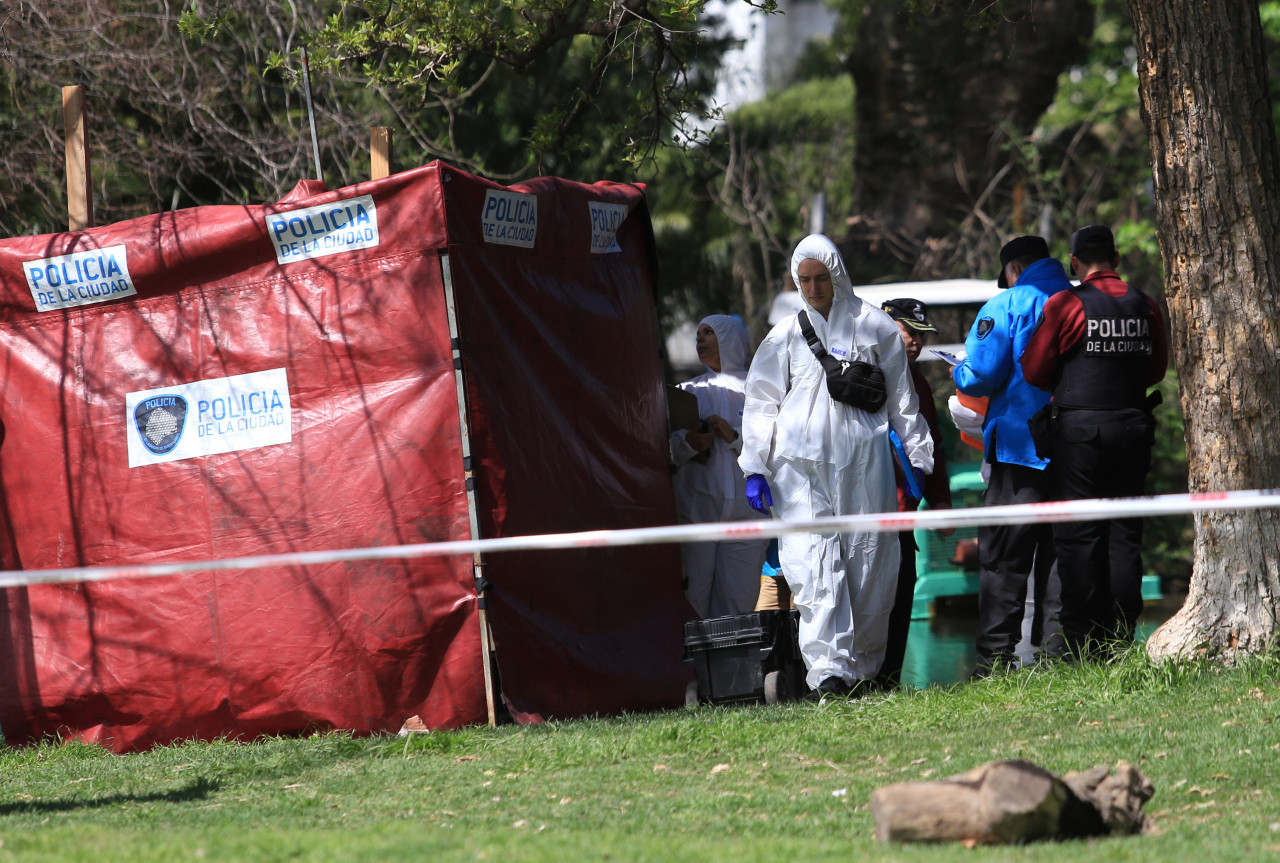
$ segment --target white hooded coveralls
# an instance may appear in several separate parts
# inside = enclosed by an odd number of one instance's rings
[[[731,444],[716,435],[705,465],[692,460],[697,453],[686,441],[686,430],[677,430],[671,434],[671,458],[678,467],[675,477],[678,516],[682,523],[746,520],[763,516],[750,508],[745,497],[745,479],[738,467],[737,458],[742,446],[741,430],[746,369],[751,354],[747,329],[738,319],[727,315],[709,315],[699,323],[711,326],[718,340],[721,372],[710,370],[678,386],[696,396],[700,418],[716,415],[727,421],[740,436]],[[701,619],[749,612],[755,608],[768,540],[756,540],[689,543],[682,545],[682,556],[688,584],[688,598]]]
[[[905,350],[897,326],[887,314],[856,297],[836,245],[823,235],[812,235],[802,240],[791,256],[791,276],[799,288],[798,268],[803,259],[817,258],[831,274],[835,297],[826,320],[805,300],[808,317],[818,338],[836,359],[874,362],[884,373],[888,395],[886,403],[874,414],[830,398],[823,369],[803,336],[796,314],[778,323],[759,346],[747,376],[740,466],[745,475],[762,474],[771,485],[774,516],[783,520],[804,520],[836,515],[897,511],[892,451],[887,437],[890,426],[898,433],[910,462],[928,474],[933,469],[933,446],[911,382]],[[849,683],[874,677],[883,661],[900,560],[899,538],[892,533],[865,532],[837,534],[791,534],[780,538],[779,563],[801,613],[799,640],[811,688],[830,676]]]

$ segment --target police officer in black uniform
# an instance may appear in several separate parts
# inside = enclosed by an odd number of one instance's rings
[[[1071,238],[1071,267],[1081,284],[1049,298],[1020,361],[1027,381],[1051,392],[1051,404],[1040,420],[1039,438],[1049,446],[1051,485],[1056,500],[1141,496],[1156,427],[1150,410],[1159,399],[1148,399],[1147,389],[1163,380],[1167,367],[1167,342],[1160,308],[1151,298],[1120,280],[1115,271],[1119,261],[1110,228],[1094,224],[1077,230]],[[1075,657],[1131,642],[1142,604],[1141,518],[1056,523],[1054,533],[1062,590],[1061,622],[1068,652]]]

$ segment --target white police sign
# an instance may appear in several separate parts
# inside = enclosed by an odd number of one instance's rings
[[[591,253],[600,254],[621,252],[621,248],[616,240],[617,233],[628,213],[628,207],[624,205],[590,201],[588,205],[591,227]]]
[[[330,204],[266,215],[265,224],[275,250],[278,263],[283,264],[379,246],[380,240],[376,207],[371,194],[354,198],[339,200]]]
[[[129,272],[125,245],[118,245],[104,248],[82,251],[56,257],[24,262],[23,269],[38,311],[48,311],[88,305],[135,295],[137,291]]]
[[[125,410],[129,466],[136,467],[291,442],[291,407],[286,370],[281,368],[126,394]]]
[[[537,196],[492,189],[487,192],[482,212],[482,237],[487,243],[530,248],[535,246],[537,234]]]

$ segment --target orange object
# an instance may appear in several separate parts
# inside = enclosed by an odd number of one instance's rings
[[[960,404],[985,416],[989,401],[988,397],[976,397],[968,396],[957,390],[957,396]],[[982,439],[976,439],[961,430],[960,435],[962,442],[980,451],[984,451],[984,445]]]

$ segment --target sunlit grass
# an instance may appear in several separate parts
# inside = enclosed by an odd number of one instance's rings
[[[1280,732],[1276,727],[1279,661],[1259,657],[1230,669],[1208,662],[1157,667],[1135,650],[1109,665],[1036,667],[973,684],[908,691],[825,705],[801,703],[741,708],[704,706],[654,714],[365,739],[336,734],[235,743],[186,743],[123,757],[86,745],[44,745],[0,754],[0,860],[395,860],[425,855],[430,860],[748,860],[804,859],[950,860],[960,853],[988,860],[1280,860],[1280,801],[1276,793]],[[1153,779],[1157,793],[1148,806],[1159,832],[1141,837],[969,851],[950,846],[882,846],[874,843],[867,801],[874,788],[892,782],[943,777],[1001,758],[1025,758],[1058,773],[1126,760]]]

